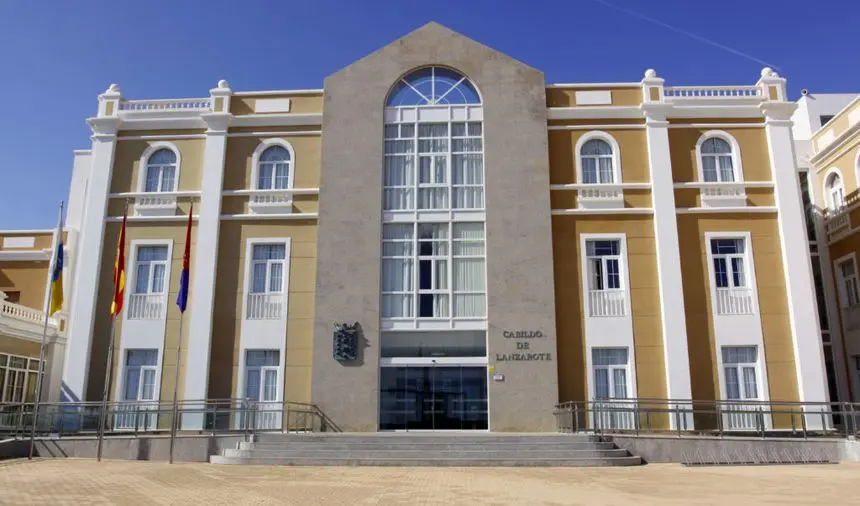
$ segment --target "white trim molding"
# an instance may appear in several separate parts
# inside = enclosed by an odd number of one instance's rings
[[[181,168],[181,153],[174,143],[166,141],[158,141],[150,144],[143,152],[139,161],[139,166],[137,188],[137,193],[143,194],[152,193],[144,191],[147,178],[149,160],[153,154],[162,149],[167,149],[173,152],[176,157],[176,168],[174,176],[173,187],[169,192],[177,192],[179,185],[179,179]]]
[[[551,215],[602,215],[625,214],[653,214],[655,209],[648,207],[650,208],[617,208],[595,209],[580,208],[566,209],[551,209]]]
[[[625,189],[638,190],[646,190],[651,188],[651,184],[647,182],[629,182],[625,183],[621,183],[608,185],[601,185],[578,183],[574,183],[550,184],[550,190],[577,190],[587,188],[592,188],[596,186],[608,186],[617,187],[623,190]]]
[[[823,198],[822,206],[831,213],[835,213],[842,210],[845,206],[846,202],[845,198],[846,194],[846,190],[845,179],[841,170],[838,167],[832,166],[827,169],[822,180]],[[841,205],[837,205],[832,200],[832,196],[829,191],[828,185],[829,181],[833,175],[838,176],[842,189],[842,201]]]
[[[260,190],[258,178],[259,174],[259,163],[261,155],[269,148],[275,146],[279,146],[285,148],[290,154],[288,181],[288,189],[292,189],[294,181],[294,171],[296,163],[296,159],[295,150],[289,142],[281,138],[271,137],[269,138],[261,139],[258,145],[253,152],[251,162],[251,188],[255,190]]]
[[[726,206],[724,207],[703,207],[681,208],[676,209],[676,214],[712,213],[710,214],[740,213],[778,213],[778,208],[774,206]]]
[[[584,184],[582,174],[582,158],[581,151],[586,142],[597,139],[607,142],[612,150],[613,172],[614,181],[605,184],[618,184],[622,183],[621,157],[620,148],[615,138],[610,134],[606,132],[598,130],[594,130],[586,133],[581,136],[575,145],[575,157],[576,179],[577,183]],[[599,166],[595,168],[599,173]]]

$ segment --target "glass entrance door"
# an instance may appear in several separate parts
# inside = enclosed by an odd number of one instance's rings
[[[487,394],[487,371],[485,366],[451,366],[447,365],[381,367],[380,430],[488,430]]]

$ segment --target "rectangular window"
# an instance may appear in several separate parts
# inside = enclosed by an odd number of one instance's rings
[[[253,247],[252,270],[253,276],[251,286],[251,293],[282,293],[284,290],[284,274],[286,258],[286,246],[283,244],[255,244]]]
[[[839,275],[841,283],[841,287],[842,303],[843,307],[853,307],[860,304],[860,289],[858,289],[858,281],[856,265],[852,257],[838,264],[837,271]]]
[[[135,286],[134,294],[161,294],[166,292],[165,281],[165,277],[168,266],[168,246],[164,245],[157,246],[139,246],[136,253]]]
[[[624,399],[629,397],[628,386],[628,365],[628,348],[592,348],[592,362],[594,386],[594,398],[599,399]]]
[[[717,288],[746,288],[747,284],[745,272],[745,243],[744,239],[713,239],[711,242],[711,251],[713,259],[715,282]]]
[[[623,264],[621,253],[621,242],[617,239],[587,239],[585,243],[588,313],[590,317],[618,317],[626,315],[626,291],[623,286],[621,269]]]
[[[151,401],[156,399],[157,365],[158,350],[154,349],[140,349],[138,350],[127,350],[126,355],[124,392],[123,399],[127,401]]]
[[[20,356],[0,354],[0,402],[12,403],[31,402],[35,399],[37,376],[39,369],[39,360]]]
[[[486,316],[486,286],[484,225],[480,223],[459,223],[383,224],[382,271],[382,317],[387,318],[416,318],[481,317]]]
[[[482,126],[481,122],[391,123],[385,126],[384,193],[384,210],[411,210],[484,209],[483,147]]]
[[[257,401],[276,401],[277,397],[279,370],[279,350],[246,350],[245,397]]]
[[[757,346],[724,346],[721,351],[722,356],[725,392],[727,400],[741,400],[745,401],[760,400],[757,383],[758,373]]]

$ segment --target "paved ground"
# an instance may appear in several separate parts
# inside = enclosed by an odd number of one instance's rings
[[[564,469],[526,468],[307,468],[232,466],[116,461],[95,462],[90,460],[60,459],[29,462],[25,460],[0,462],[0,504],[29,505],[151,504],[259,505],[383,505],[466,504],[519,505],[592,505],[625,504],[647,505],[766,504],[860,504],[860,463],[845,463],[837,465],[706,468],[685,468],[679,465],[654,465],[626,468],[586,468]]]

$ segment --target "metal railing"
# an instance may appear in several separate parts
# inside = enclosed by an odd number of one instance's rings
[[[554,414],[558,431],[566,433],[583,432],[630,434],[691,434],[775,437],[806,437],[815,436],[850,437],[860,435],[860,403],[811,403],[766,401],[702,401],[663,399],[631,398],[627,399],[597,399],[590,401],[569,401],[555,405]]]
[[[237,398],[238,399],[186,400],[177,402],[176,419],[171,401],[115,401],[107,403],[103,411],[101,402],[61,403],[40,403],[36,436],[63,437],[98,434],[100,420],[104,418],[106,434],[120,435],[137,434],[170,434],[175,421],[178,434],[245,434],[250,439],[256,432],[340,432],[339,428],[314,404],[285,401],[267,402]],[[33,418],[33,403],[2,403],[0,407],[0,436],[29,437]]]

